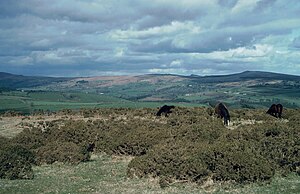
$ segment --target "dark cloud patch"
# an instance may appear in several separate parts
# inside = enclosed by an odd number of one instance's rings
[[[224,6],[222,7],[226,7],[233,8],[235,6],[238,1],[239,0],[218,0],[219,5]]]
[[[299,49],[300,49],[300,36],[296,38],[295,38],[292,43],[292,47]]]
[[[261,0],[257,2],[256,5],[255,9],[258,11],[263,11],[267,9],[272,8],[272,4],[273,6],[274,4],[277,0]]]
[[[29,9],[25,6],[26,4],[26,2],[21,0],[10,0],[8,1],[0,1],[0,18],[3,19],[11,17],[15,17],[23,14],[29,12]]]

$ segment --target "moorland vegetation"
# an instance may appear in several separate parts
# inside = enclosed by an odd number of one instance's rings
[[[300,174],[300,112],[296,109],[284,109],[282,119],[278,119],[267,114],[265,109],[236,109],[231,111],[231,125],[227,127],[223,126],[223,121],[215,116],[213,108],[199,107],[190,108],[184,107],[176,107],[168,117],[155,117],[157,109],[149,108],[136,109],[122,108],[81,109],[80,111],[66,110],[51,114],[65,115],[66,119],[60,119],[44,122],[37,126],[24,123],[25,129],[15,137],[11,138],[0,137],[0,177],[11,179],[33,179],[32,165],[51,164],[57,162],[69,163],[75,165],[89,160],[91,155],[88,151],[88,144],[95,143],[95,152],[104,152],[111,155],[127,155],[134,156],[127,168],[127,176],[132,177],[159,177],[161,187],[167,186],[175,181],[194,182],[201,184],[211,180],[215,182],[234,182],[243,184],[254,182],[269,182],[275,174],[285,175],[291,173]],[[81,115],[85,120],[74,120],[70,115]]]

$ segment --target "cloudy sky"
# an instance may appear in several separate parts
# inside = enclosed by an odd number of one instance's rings
[[[26,75],[71,76],[118,75],[131,74],[170,73],[186,75],[193,74],[203,75],[235,73],[247,70],[255,70],[268,71],[300,75],[300,0],[185,0],[179,1],[169,0],[28,0],[0,0],[0,71]]]

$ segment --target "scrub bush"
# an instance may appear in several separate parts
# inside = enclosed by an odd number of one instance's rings
[[[27,149],[19,145],[14,145],[6,144],[5,146],[1,146],[0,155],[0,178],[11,179],[31,179],[34,177],[32,168],[32,164],[34,164],[35,159],[33,153]]]
[[[83,148],[71,142],[51,142],[46,144],[46,145],[41,147],[36,150],[36,160],[37,164],[51,164],[55,162],[60,162],[72,164],[76,164],[89,160],[90,156],[88,152]]]
[[[41,129],[33,127],[34,128],[29,129],[25,129],[15,137],[11,140],[13,144],[18,144],[23,146],[30,150],[34,150],[44,145],[47,139],[46,134],[43,133]]]
[[[11,140],[14,144],[18,144],[32,151],[36,157],[37,164],[50,164],[57,161],[74,164],[90,159],[87,149],[88,144],[94,143],[96,152],[106,152],[107,154],[128,155],[136,156],[129,164],[127,172],[129,176],[147,177],[149,176],[160,177],[162,186],[173,180],[180,180],[201,183],[207,180],[220,181],[233,181],[239,183],[243,183],[267,181],[271,179],[275,173],[284,173],[295,172],[300,174],[300,128],[300,113],[296,110],[285,109],[283,113],[284,119],[278,119],[267,114],[266,110],[256,109],[238,109],[230,111],[232,121],[239,123],[231,128],[227,128],[223,125],[223,121],[215,116],[213,108],[190,108],[176,107],[168,117],[156,117],[155,114],[158,109],[130,109],[126,108],[82,110],[76,113],[71,111],[67,114],[93,117],[93,120],[84,121],[74,120],[57,121],[47,125],[46,128],[33,128],[24,131]],[[0,142],[6,140],[0,138]],[[244,121],[251,120],[251,122]]]
[[[300,141],[300,133],[299,128],[294,125],[300,120],[295,112],[292,114],[288,112],[284,116],[291,115],[292,122],[287,122],[282,119],[277,119],[268,115],[262,110],[255,110],[245,109],[232,111],[232,120],[240,119],[241,120],[256,119],[261,122],[250,124],[243,124],[232,130],[226,129],[223,125],[219,125],[221,121],[210,116],[209,111],[204,111],[202,107],[199,112],[194,109],[188,110],[178,108],[176,115],[171,116],[168,120],[168,128],[173,134],[169,141],[157,144],[144,155],[133,159],[129,164],[127,172],[129,176],[137,176],[141,177],[148,176],[160,177],[164,180],[173,180],[175,179],[202,182],[210,178],[215,181],[234,181],[239,183],[258,182],[270,180],[276,172],[295,172],[299,173],[300,155],[299,149]]]

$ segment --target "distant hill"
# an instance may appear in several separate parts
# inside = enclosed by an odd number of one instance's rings
[[[32,76],[28,76],[18,75],[2,72],[0,72],[0,87],[10,88],[14,89],[23,88],[28,88],[46,85],[54,83],[62,82],[70,80],[70,78],[56,78],[52,77]]]
[[[5,88],[13,88],[11,89],[25,88],[44,87],[48,89],[53,90],[57,89],[61,90],[65,88],[68,89],[75,88],[102,88],[106,87],[145,83],[154,84],[160,83],[160,85],[186,81],[192,83],[216,83],[239,82],[244,82],[250,80],[258,80],[264,82],[272,80],[289,81],[300,81],[300,76],[276,73],[256,71],[245,71],[245,72],[233,74],[225,75],[200,76],[196,75],[185,76],[172,74],[150,74],[134,76],[101,76],[78,78],[64,78],[66,77],[58,78],[52,77],[34,76],[30,76],[16,75],[8,73],[0,72],[0,87]]]
[[[84,80],[90,83],[86,85],[97,87],[104,87],[116,85],[124,85],[132,83],[146,82],[154,84],[161,82],[176,82],[183,82],[181,81],[204,83],[215,83],[238,82],[243,82],[251,80],[258,80],[263,82],[267,82],[272,80],[281,81],[300,81],[300,76],[268,72],[256,71],[246,71],[240,73],[224,75],[217,75],[203,76],[193,75],[187,76],[172,74],[149,74],[134,76],[101,76],[85,78],[77,78],[80,80]],[[97,84],[93,84],[94,81]]]
[[[300,76],[276,73],[269,72],[255,71],[245,71],[245,72],[234,74],[225,75],[209,76],[197,76],[193,75],[189,76],[190,79],[204,83],[213,83],[232,82],[238,82],[250,80],[256,80],[258,79],[266,81],[273,80],[292,81],[300,81]]]
[[[251,108],[268,107],[273,103],[280,103],[287,107],[293,108],[300,107],[300,76],[258,71],[247,71],[228,75],[203,76],[193,75],[188,76],[169,74],[152,74],[132,76],[103,76],[64,78],[15,75],[7,73],[0,73],[0,95],[2,95],[2,106],[0,103],[0,109],[6,107],[6,109],[17,106],[16,99],[21,107],[37,108],[33,105],[46,105],[51,104],[51,109],[55,105],[63,107],[75,106],[80,107],[85,105],[79,103],[90,103],[85,106],[125,106],[143,107],[167,104],[174,104],[186,106],[209,106],[221,101],[231,108]],[[105,99],[116,99],[108,105]],[[14,89],[22,89],[22,92],[9,92]],[[67,103],[66,106],[59,103]]]

